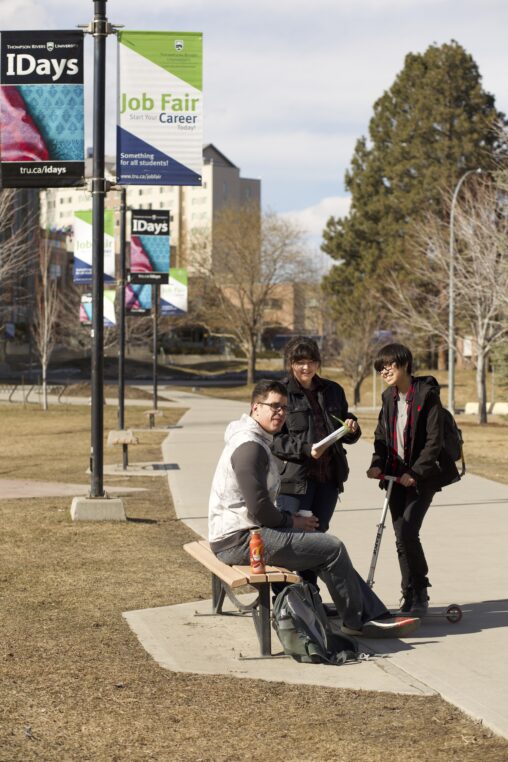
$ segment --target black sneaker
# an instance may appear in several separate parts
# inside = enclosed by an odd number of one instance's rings
[[[412,605],[409,612],[411,616],[421,617],[426,615],[428,611],[429,601],[429,597],[427,594],[427,589],[423,587],[423,589],[414,593]]]
[[[384,618],[380,620],[371,620],[363,624],[360,629],[353,629],[343,624],[341,629],[346,634],[353,635],[365,638],[395,638],[406,637],[412,634],[420,625],[420,619],[412,616],[396,616],[388,618]]]
[[[410,587],[406,591],[402,591],[402,596],[399,603],[399,611],[404,614],[408,614],[411,610],[413,605],[413,591]]]

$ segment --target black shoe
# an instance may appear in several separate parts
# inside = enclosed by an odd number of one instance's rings
[[[415,592],[414,593],[412,605],[410,609],[410,615],[414,616],[419,617],[425,616],[428,610],[429,602],[429,597],[427,594],[427,587]]]
[[[408,590],[402,591],[402,596],[400,600],[400,604],[399,609],[400,612],[406,614],[411,612],[413,604],[413,597],[414,599],[413,590],[410,588],[406,589]]]
[[[323,603],[323,607],[328,618],[333,618],[338,617],[337,609],[336,608],[335,604],[331,603]]]

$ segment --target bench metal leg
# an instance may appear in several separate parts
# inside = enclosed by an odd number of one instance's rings
[[[270,610],[270,584],[268,583],[257,586],[257,597],[254,602],[246,605],[239,600],[230,588],[226,585],[216,576],[212,574],[212,611],[214,615],[228,614],[233,612],[223,612],[222,608],[226,595],[231,602],[236,606],[240,614],[245,614],[252,613],[253,620],[260,648],[260,652],[261,656],[271,656],[271,633]]]
[[[259,591],[257,604],[253,609],[253,618],[260,647],[261,656],[271,656],[271,638],[270,615],[270,583],[259,585]]]
[[[220,579],[216,576],[212,574],[212,608],[213,614],[222,614],[222,608],[226,593],[225,587]]]

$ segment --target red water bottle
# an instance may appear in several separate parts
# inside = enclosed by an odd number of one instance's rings
[[[249,548],[250,554],[250,565],[252,573],[259,574],[265,573],[264,548],[263,540],[259,528],[251,531],[251,535]]]

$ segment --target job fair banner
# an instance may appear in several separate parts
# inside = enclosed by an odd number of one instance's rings
[[[187,312],[188,306],[188,273],[186,269],[179,269],[173,268],[170,273],[168,285],[162,285],[160,289],[160,314],[166,316],[174,316],[181,315]]]
[[[118,184],[155,185],[176,185],[201,186],[203,131],[202,96],[202,34],[186,32],[161,32],[121,31],[117,33],[118,41],[117,180]]]
[[[169,210],[131,210],[130,267],[130,283],[168,283],[168,278],[170,262],[170,215]]]
[[[73,278],[75,283],[92,283],[92,210],[87,211],[79,211],[74,213],[74,257]],[[114,237],[115,227],[115,210],[104,210],[104,283],[115,281],[115,241]]]
[[[152,286],[149,284],[127,284],[125,291],[125,307],[126,315],[147,315],[151,312],[152,298]]]
[[[81,185],[84,181],[84,97],[83,74],[83,31],[10,31],[0,33],[0,174],[2,187],[48,187]]]
[[[103,291],[103,320],[105,328],[116,326],[115,303],[116,291],[112,289],[108,289]],[[91,326],[93,313],[92,308],[92,294],[83,294],[81,297],[80,309],[79,313],[80,323],[84,326]]]

